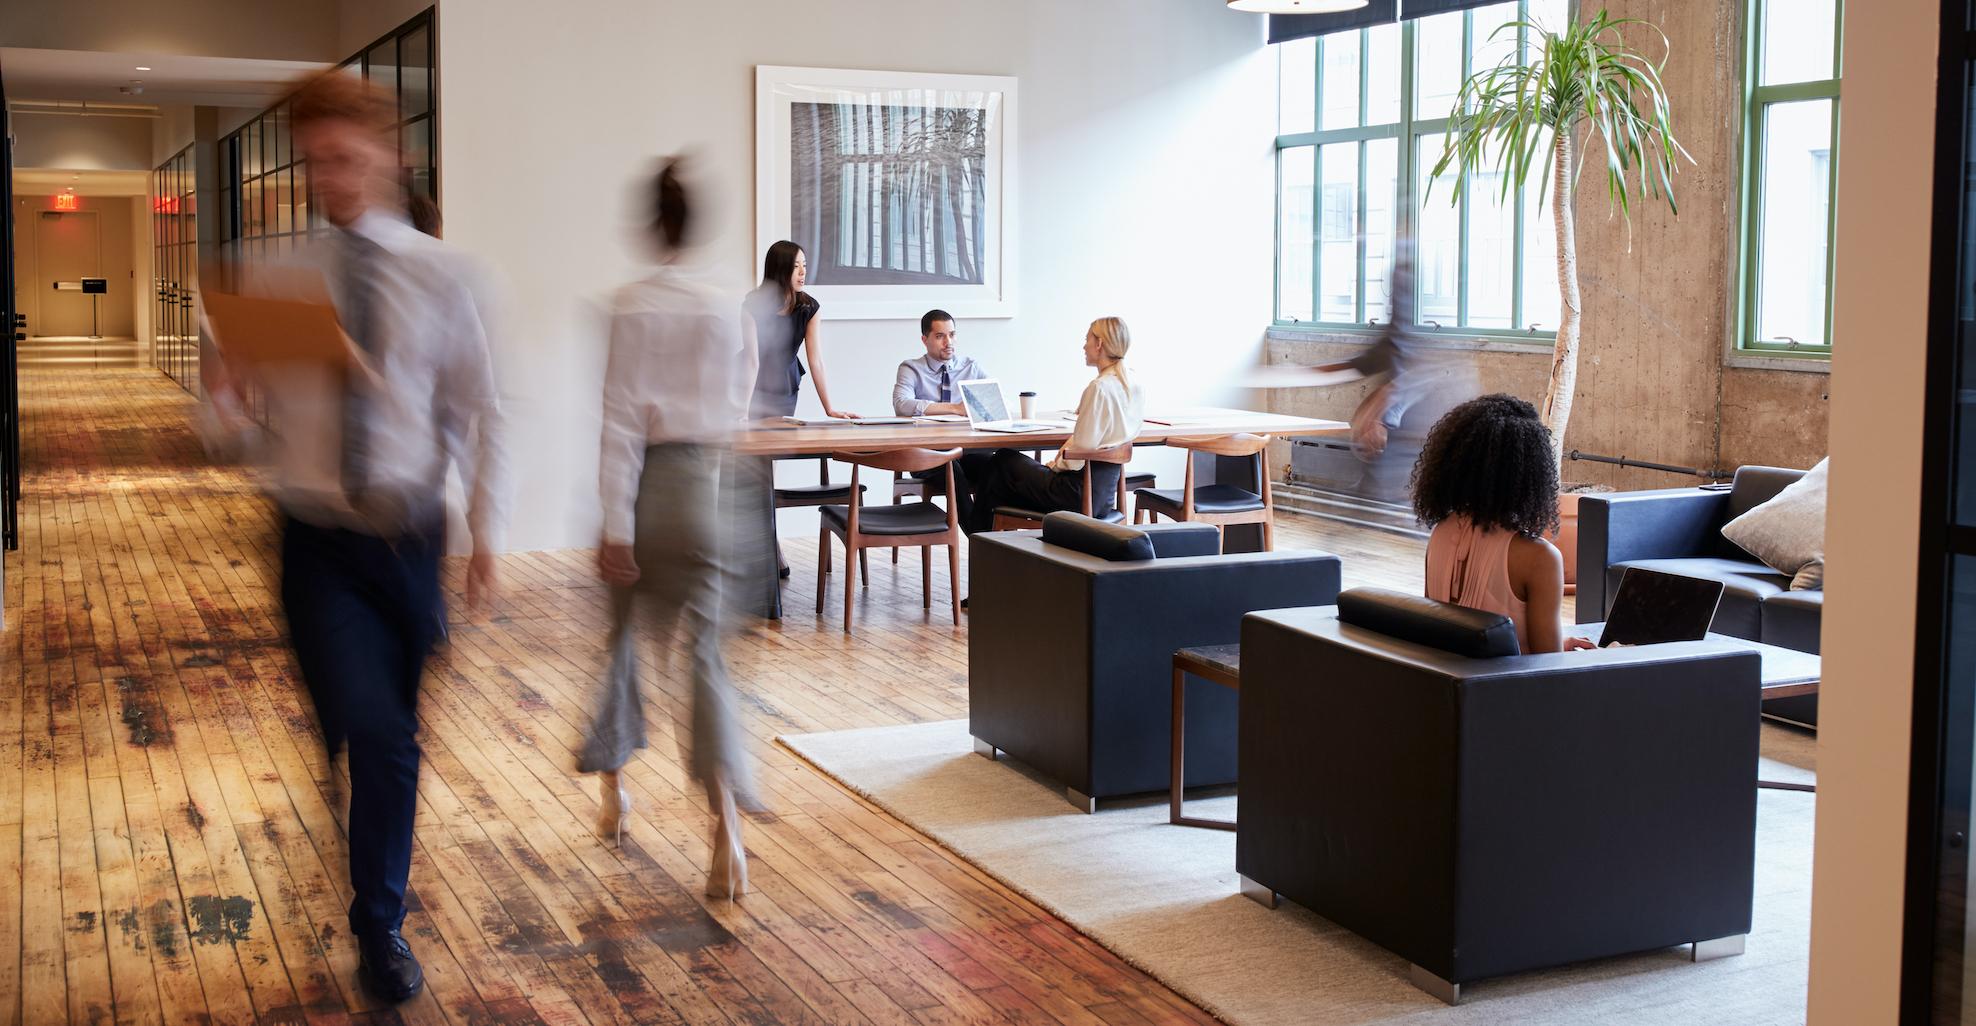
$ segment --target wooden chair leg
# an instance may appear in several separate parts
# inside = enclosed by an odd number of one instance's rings
[[[895,546],[891,548],[891,559],[895,566],[898,564],[900,557],[899,547]],[[904,497],[895,488],[893,499],[893,505],[899,505],[903,503]]]
[[[959,585],[959,540],[950,540],[947,545],[949,552],[950,578],[950,597],[953,622],[956,627],[960,624],[960,597],[958,593]]]
[[[921,545],[922,561],[923,595],[923,608],[930,611],[931,605],[931,577],[932,569],[930,545]]]
[[[1273,551],[1273,518],[1266,516],[1261,522],[1262,533],[1263,551],[1268,552]]]
[[[869,583],[868,549],[860,547],[858,551],[860,573],[863,586],[868,589]]]
[[[847,538],[846,571],[843,576],[844,582],[844,603],[843,630],[847,635],[852,632],[853,618],[853,607],[857,585],[857,576],[853,571],[852,564],[857,556],[863,556],[863,550],[857,548],[855,540]],[[852,555],[855,549],[856,556]]]
[[[827,576],[829,572],[831,535],[827,527],[820,528],[819,547],[819,566],[817,578],[816,612],[821,617],[825,596]]]

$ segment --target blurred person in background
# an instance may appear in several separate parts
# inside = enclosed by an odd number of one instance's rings
[[[1472,360],[1425,344],[1415,320],[1416,293],[1413,240],[1404,236],[1397,240],[1389,281],[1388,318],[1373,343],[1351,359],[1308,367],[1270,367],[1254,377],[1253,386],[1271,388],[1326,387],[1370,379],[1371,387],[1349,417],[1351,449],[1360,466],[1355,492],[1366,497],[1396,503],[1407,503],[1409,474],[1431,427],[1453,407],[1479,393]]]
[[[754,807],[749,767],[722,649],[723,588],[735,547],[730,524],[745,523],[723,499],[728,440],[743,425],[758,370],[754,322],[727,297],[698,278],[688,264],[688,244],[696,224],[696,206],[675,159],[653,181],[648,235],[658,262],[648,277],[621,287],[613,297],[605,384],[600,483],[605,519],[599,558],[600,576],[611,586],[611,662],[602,697],[579,760],[579,771],[600,773],[602,805],[599,834],[619,842],[630,804],[620,771],[646,739],[636,667],[640,620],[662,644],[678,634],[690,650],[693,696],[689,768],[704,787],[717,824],[707,894],[735,898],[746,891],[747,877],[739,807]]]
[[[406,217],[415,229],[427,235],[438,238],[443,236],[443,218],[438,204],[431,199],[421,194],[415,194],[406,201]]]
[[[314,280],[318,300],[324,291],[362,364],[218,368],[215,385],[230,398],[237,392],[231,374],[256,374],[264,388],[270,415],[271,488],[282,517],[282,599],[296,657],[331,749],[347,743],[349,782],[348,846],[353,897],[348,914],[366,986],[385,1001],[404,1001],[421,991],[425,975],[401,933],[412,848],[420,756],[416,707],[423,666],[445,623],[439,571],[445,516],[444,480],[456,453],[465,461],[472,549],[465,582],[468,605],[479,608],[497,591],[496,561],[507,500],[501,418],[486,335],[470,285],[467,259],[404,221],[391,201],[395,154],[385,147],[392,103],[355,78],[332,70],[302,82],[289,101],[294,145],[309,167],[313,192],[332,229],[283,268]]]

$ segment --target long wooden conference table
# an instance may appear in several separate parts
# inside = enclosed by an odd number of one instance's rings
[[[857,424],[851,422],[794,424],[778,421],[760,421],[735,439],[734,450],[743,455],[775,458],[826,456],[838,452],[873,452],[915,448],[1013,449],[1028,450],[1059,448],[1069,440],[1074,426],[1066,417],[1058,430],[1015,433],[979,431],[964,423]],[[1159,446],[1169,439],[1248,433],[1280,437],[1346,434],[1350,427],[1343,422],[1218,407],[1191,407],[1149,411],[1135,446]],[[1241,484],[1252,480],[1247,458],[1234,459],[1196,453],[1197,485],[1220,483]],[[760,582],[760,613],[773,619],[782,616],[781,589],[772,552],[746,573]],[[1260,533],[1252,524],[1228,528],[1226,546],[1229,551],[1247,551],[1260,547]],[[764,530],[772,536],[775,513],[771,503],[763,502]],[[1032,418],[1038,421],[1055,421],[1050,413]]]

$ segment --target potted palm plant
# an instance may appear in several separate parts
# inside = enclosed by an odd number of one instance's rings
[[[1499,27],[1494,34],[1525,32],[1531,58],[1512,51],[1495,66],[1474,71],[1461,86],[1434,177],[1456,170],[1451,202],[1457,203],[1475,172],[1495,172],[1505,202],[1536,173],[1540,200],[1548,193],[1555,230],[1560,313],[1550,373],[1540,409],[1562,472],[1565,433],[1575,397],[1581,318],[1573,200],[1588,157],[1599,158],[1609,201],[1629,230],[1631,210],[1640,199],[1664,200],[1678,214],[1672,183],[1681,160],[1693,161],[1673,135],[1671,106],[1660,75],[1669,49],[1667,36],[1649,22],[1614,17],[1602,8],[1595,16],[1554,30],[1532,21],[1517,20]],[[1576,496],[1561,496],[1562,548],[1569,580],[1575,580]],[[1661,56],[1656,60],[1630,45],[1622,30],[1658,37]]]

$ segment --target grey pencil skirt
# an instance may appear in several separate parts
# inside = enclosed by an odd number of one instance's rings
[[[676,645],[689,655],[693,697],[688,766],[702,784],[721,783],[745,805],[753,805],[752,777],[722,646],[727,616],[722,604],[730,566],[736,565],[736,538],[722,526],[739,522],[733,515],[735,459],[719,447],[686,443],[664,443],[647,448],[636,505],[633,550],[641,574],[635,585],[610,588],[609,667],[600,701],[577,766],[580,772],[617,771],[647,742],[637,670],[640,629],[656,641],[662,654]]]

